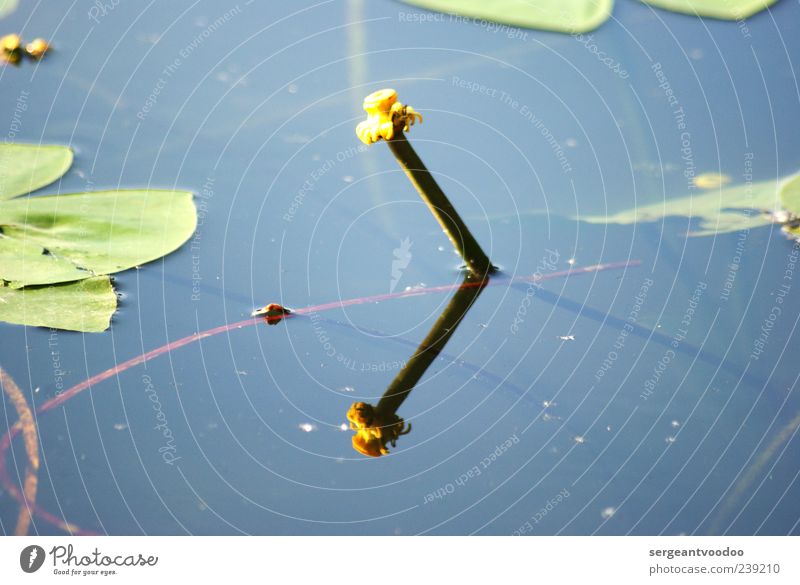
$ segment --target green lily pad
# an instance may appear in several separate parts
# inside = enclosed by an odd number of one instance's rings
[[[61,282],[74,281],[92,276],[92,274],[76,266],[49,253],[38,244],[15,240],[0,234],[0,271],[4,280],[9,281],[9,285],[13,288],[20,288],[22,282],[32,274],[43,275],[44,284],[51,282]]]
[[[34,191],[59,179],[71,166],[73,159],[73,154],[70,148],[57,145],[44,145],[10,144],[0,144],[0,200],[5,200]]]
[[[17,8],[18,4],[18,0],[0,0],[0,18],[4,17],[12,12]]]
[[[0,144],[0,320],[18,324],[43,326],[90,332],[106,329],[116,306],[116,298],[107,275],[158,259],[180,247],[194,232],[197,219],[191,192],[153,189],[108,191],[13,198],[58,180],[72,163],[72,151],[62,146]]]
[[[609,215],[581,216],[580,220],[590,223],[630,224],[637,222],[656,221],[668,216],[690,217],[698,221],[696,229],[687,235],[696,236],[705,236],[736,231],[747,228],[754,228],[769,224],[770,220],[761,210],[773,210],[789,203],[800,207],[800,175],[794,175],[787,178],[733,186],[689,196],[668,199],[662,202],[642,206]]]
[[[117,298],[108,276],[100,276],[69,283],[47,286],[27,287],[20,289],[0,286],[0,320],[21,325],[38,326],[84,332],[101,332],[108,328],[111,317],[116,310]]]
[[[119,190],[22,198],[0,203],[0,225],[6,246],[0,245],[0,256],[3,248],[19,251],[20,260],[13,264],[0,264],[0,279],[9,281],[12,287],[56,283],[121,271],[159,258],[177,249],[192,235],[196,226],[196,214],[191,192],[155,190]]]
[[[792,178],[786,182],[781,190],[781,203],[786,210],[800,216],[800,175],[799,175]]]
[[[538,0],[534,2],[527,0],[401,0],[407,3],[426,9],[478,19],[483,19],[514,26],[572,33],[584,32],[595,29],[609,18],[613,5],[613,0]]]
[[[765,9],[777,0],[641,0],[648,4],[671,11],[726,20],[738,20],[746,18]]]

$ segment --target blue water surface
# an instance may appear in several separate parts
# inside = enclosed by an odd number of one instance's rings
[[[76,153],[73,168],[48,193],[127,187],[181,188],[195,191],[200,223],[192,240],[165,259],[116,275],[121,306],[105,334],[81,334],[0,324],[0,364],[14,376],[33,405],[129,358],[199,331],[246,319],[254,308],[272,302],[299,307],[461,281],[458,257],[383,143],[366,148],[354,136],[365,94],[389,86],[425,116],[409,133],[414,146],[501,271],[498,283],[484,290],[448,344],[397,413],[413,425],[386,457],[371,459],[354,452],[345,414],[355,400],[375,403],[445,308],[452,291],[369,303],[221,333],[126,370],[37,418],[42,458],[38,506],[88,531],[114,534],[784,534],[800,532],[798,341],[798,249],[773,226],[688,238],[700,220],[675,217],[625,225],[579,221],[705,191],[690,184],[702,172],[725,174],[735,184],[779,179],[800,169],[797,68],[800,51],[800,5],[785,0],[741,23],[704,20],[619,0],[608,23],[584,37],[495,27],[424,12],[395,1],[108,3],[25,2],[0,23],[1,31],[48,38],[55,50],[39,63],[0,69],[0,107],[9,141],[68,144]],[[538,286],[509,282],[510,277],[631,260],[629,267],[547,280]],[[19,504],[6,492],[0,493],[0,530],[12,534]],[[24,450],[17,439],[5,462],[15,482],[24,476]],[[31,532],[60,535],[62,529],[36,517]],[[2,428],[16,421],[12,405],[4,401]]]

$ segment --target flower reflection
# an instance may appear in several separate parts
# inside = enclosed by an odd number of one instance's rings
[[[346,414],[351,428],[357,432],[352,438],[353,449],[363,454],[374,457],[389,454],[388,444],[395,448],[398,437],[410,433],[411,426],[395,413],[428,368],[443,349],[467,312],[480,294],[488,280],[478,281],[467,277],[450,301],[428,334],[408,361],[391,383],[376,406],[361,402],[354,403]]]

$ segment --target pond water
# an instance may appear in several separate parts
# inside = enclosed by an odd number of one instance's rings
[[[296,308],[461,281],[460,260],[383,143],[364,148],[355,135],[364,95],[389,86],[425,116],[409,138],[502,273],[482,293],[397,413],[413,426],[384,457],[368,458],[353,450],[346,414],[356,400],[375,404],[445,309],[453,290],[311,312],[277,323],[233,328],[127,369],[37,417],[42,457],[37,505],[87,531],[114,534],[783,534],[800,532],[797,358],[799,251],[772,226],[702,237],[685,237],[697,221],[679,217],[628,225],[583,223],[575,217],[607,214],[701,191],[690,186],[692,176],[707,172],[729,175],[734,184],[776,179],[800,169],[796,64],[800,49],[800,5],[785,1],[743,23],[695,19],[620,0],[611,19],[589,38],[535,31],[495,31],[478,23],[415,19],[429,14],[390,0],[271,3],[109,3],[105,6],[28,1],[1,22],[2,31],[49,38],[56,50],[39,64],[0,70],[0,108],[7,123],[23,103],[15,141],[70,144],[77,154],[72,170],[47,192],[147,186],[193,190],[201,219],[196,234],[179,252],[115,278],[122,302],[108,332],[87,335],[0,324],[1,361],[35,406],[107,368],[193,333],[246,319],[254,308],[273,302]],[[508,278],[612,262],[631,262],[616,269],[551,278],[534,286]],[[19,505],[5,491],[0,496],[0,528],[10,534]],[[17,440],[5,460],[15,481],[24,474],[24,450]],[[37,516],[31,532],[60,535],[62,529]],[[3,429],[16,420],[12,406],[3,401]]]

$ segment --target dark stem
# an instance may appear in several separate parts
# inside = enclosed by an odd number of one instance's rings
[[[380,400],[376,408],[377,412],[384,416],[394,414],[428,368],[444,348],[467,312],[481,293],[486,283],[480,282],[473,286],[463,286],[457,290],[436,322],[407,363],[400,371],[391,383]]]
[[[473,276],[482,279],[495,271],[494,267],[453,206],[417,154],[402,131],[396,130],[395,136],[387,142],[400,165],[431,211],[456,249],[462,257]]]

